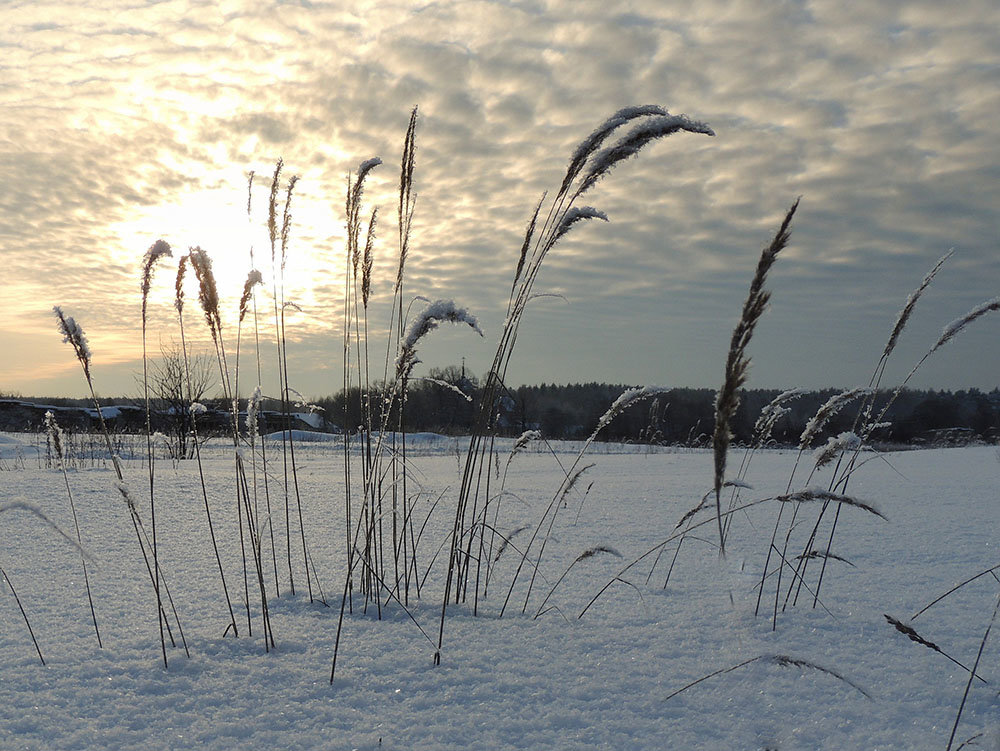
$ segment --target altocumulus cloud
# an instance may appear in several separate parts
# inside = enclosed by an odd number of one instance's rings
[[[429,343],[424,359],[447,364],[464,355],[479,369],[502,320],[510,275],[528,214],[542,192],[557,186],[572,148],[606,115],[627,104],[657,103],[712,124],[717,138],[675,135],[619,168],[589,198],[612,222],[582,228],[560,245],[540,279],[540,288],[563,295],[535,303],[514,364],[516,381],[608,380],[716,386],[727,340],[759,251],[796,195],[804,196],[790,247],[772,275],[774,302],[754,341],[752,385],[850,385],[865,379],[908,292],[950,246],[958,250],[917,312],[897,353],[903,373],[946,323],[997,292],[1000,280],[996,203],[1000,174],[995,113],[1000,110],[1000,7],[989,1],[869,3],[860,8],[837,2],[701,2],[688,9],[661,2],[322,2],[293,4],[192,2],[59,4],[36,0],[8,6],[0,33],[0,181],[0,232],[7,294],[0,306],[0,334],[43,370],[59,360],[48,309],[60,303],[84,324],[95,347],[95,366],[136,358],[138,269],[144,249],[159,235],[176,245],[202,243],[231,278],[220,279],[224,295],[235,297],[248,269],[251,241],[266,274],[270,249],[247,228],[245,171],[256,169],[255,223],[262,226],[270,172],[278,155],[297,176],[288,296],[303,308],[291,318],[300,392],[319,394],[336,389],[345,174],[371,155],[386,161],[370,178],[368,205],[383,208],[373,287],[380,304],[394,274],[392,221],[398,154],[410,107],[420,104],[416,182],[418,198],[407,290],[469,305],[483,321],[487,342],[444,336]],[[921,384],[997,386],[994,323],[986,322],[954,344],[949,357],[927,363]],[[172,323],[167,280],[161,279],[150,309],[168,338]],[[0,388],[32,390],[38,383],[11,377]],[[51,391],[80,391],[79,383],[53,379]],[[107,373],[106,392],[130,381]]]

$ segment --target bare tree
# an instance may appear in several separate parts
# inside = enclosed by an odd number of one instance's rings
[[[151,362],[149,372],[149,388],[156,420],[169,440],[170,452],[175,459],[191,458],[194,450],[194,439],[192,404],[203,402],[218,379],[214,374],[214,361],[207,353],[189,354],[186,367],[182,350],[175,342],[160,345],[160,357]],[[208,431],[200,430],[199,437],[203,439]]]

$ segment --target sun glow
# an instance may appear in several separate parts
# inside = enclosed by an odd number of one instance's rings
[[[279,297],[283,281],[285,300],[294,303],[305,315],[296,314],[297,325],[314,326],[321,320],[330,320],[327,311],[342,304],[339,299],[323,299],[317,288],[339,289],[340,283],[332,277],[329,285],[317,284],[324,278],[338,275],[339,264],[331,263],[332,246],[317,247],[316,237],[326,238],[333,218],[305,202],[299,205],[293,195],[292,210],[294,216],[285,269],[281,269],[280,233],[285,194],[280,193],[277,219],[278,236],[272,262],[272,249],[267,227],[267,190],[262,181],[255,185],[251,216],[247,215],[246,188],[240,193],[227,187],[191,192],[172,202],[140,209],[136,218],[109,227],[116,238],[112,252],[114,262],[138,268],[145,249],[158,239],[166,240],[172,247],[174,260],[159,270],[150,295],[150,304],[172,304],[174,298],[173,273],[165,268],[176,269],[177,259],[193,247],[201,247],[211,258],[222,307],[222,317],[227,327],[236,323],[239,300],[250,271],[257,268],[263,278],[261,294],[268,299],[259,302],[265,314],[272,309],[271,296],[277,282]],[[193,277],[185,284],[188,301],[196,298]]]

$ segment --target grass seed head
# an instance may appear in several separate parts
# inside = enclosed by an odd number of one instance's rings
[[[808,448],[814,438],[823,428],[845,405],[858,398],[871,395],[874,391],[869,388],[858,387],[841,392],[828,399],[818,410],[807,424],[800,437],[799,446],[800,451]]]
[[[211,260],[207,252],[199,247],[190,249],[188,256],[199,284],[199,300],[214,342],[218,345],[222,329],[221,318],[219,307],[219,298]]]
[[[248,274],[243,290],[239,306],[239,321],[242,323],[248,311],[248,303],[255,285],[262,285],[263,282],[261,272],[253,268]]]
[[[151,284],[153,269],[156,262],[163,258],[172,256],[172,252],[170,246],[166,241],[159,239],[151,245],[144,255],[142,266],[141,282],[142,304],[142,322],[145,327],[147,312],[147,304],[148,296]]]
[[[57,319],[59,331],[63,336],[63,341],[71,344],[75,354],[82,366],[88,381],[90,380],[90,370],[92,355],[87,338],[82,329],[73,317],[66,316],[60,306],[53,306],[53,312]]]

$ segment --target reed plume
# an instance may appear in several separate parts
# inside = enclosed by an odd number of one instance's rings
[[[861,500],[855,497],[836,493],[819,488],[810,488],[798,492],[776,496],[776,500],[783,503],[821,502],[826,503],[835,503],[860,508],[887,521],[887,517],[870,502]]]
[[[63,341],[71,345],[89,383],[91,379],[90,371],[92,355],[87,338],[82,329],[77,323],[73,317],[65,315],[60,306],[53,306],[53,312],[57,318],[59,331],[63,336]]]
[[[944,264],[954,253],[953,249],[942,256],[931,270],[927,273],[919,286],[909,295],[905,304],[898,316],[882,354],[882,359],[887,359],[894,349],[901,333],[908,321],[916,304]]]
[[[859,387],[844,391],[833,396],[822,405],[808,423],[800,436],[799,449],[804,450],[808,448],[815,437],[825,426],[845,405],[858,398],[874,394],[872,389]]]
[[[746,351],[756,326],[770,299],[770,294],[764,287],[768,274],[778,255],[787,246],[790,236],[790,224],[799,204],[798,198],[788,211],[777,234],[769,245],[762,251],[739,322],[733,332],[726,363],[724,383],[717,396],[715,414],[715,427],[713,435],[714,473],[716,504],[716,513],[720,542],[720,555],[725,556],[725,542],[722,521],[721,492],[725,478],[727,452],[732,437],[730,423],[739,405],[739,390],[747,380],[750,363]]]
[[[965,671],[970,673],[970,681],[973,676],[984,683],[989,683],[973,672],[964,664],[948,654],[935,643],[921,636],[914,628],[887,614],[883,614],[886,620],[895,630],[904,635],[910,640],[940,654],[953,663],[957,665]]]
[[[955,320],[945,327],[940,337],[931,349],[929,354],[936,351],[962,331],[965,327],[984,315],[990,312],[994,312],[1000,310],[1000,297],[997,297],[983,303],[969,311],[967,314]]]
[[[419,361],[416,355],[416,346],[419,340],[438,327],[441,322],[465,323],[482,337],[483,333],[476,317],[465,308],[458,306],[453,300],[437,300],[426,307],[410,324],[402,340],[396,362],[396,378],[401,381],[409,377],[414,367]]]
[[[250,300],[255,286],[264,284],[260,270],[253,269],[248,274],[247,280],[245,282],[239,305],[239,321],[242,323],[248,311],[248,304]]]

